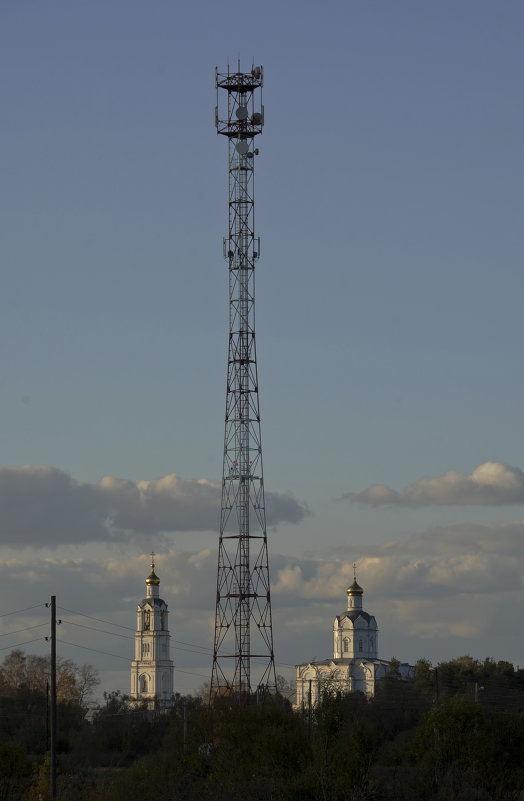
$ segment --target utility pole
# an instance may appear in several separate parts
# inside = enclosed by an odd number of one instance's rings
[[[312,733],[312,679],[309,679],[308,703],[308,740],[311,741]]]
[[[50,791],[52,800],[56,799],[56,725],[57,721],[56,696],[56,595],[51,596],[51,652],[50,675]]]
[[[220,528],[213,661],[210,691],[210,702],[224,695],[243,705],[277,690],[274,659],[260,421],[259,392],[255,338],[255,265],[260,253],[260,241],[254,231],[254,161],[259,151],[254,146],[256,137],[262,133],[264,114],[262,102],[263,68],[253,66],[249,73],[241,72],[239,62],[237,71],[215,72],[217,99],[215,118],[217,132],[228,140],[229,196],[228,235],[224,239],[224,256],[228,263],[229,281],[229,336]],[[252,659],[260,666],[256,680],[251,675]],[[219,100],[226,96],[223,112]]]

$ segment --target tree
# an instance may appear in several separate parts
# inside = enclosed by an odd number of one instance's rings
[[[6,656],[0,668],[0,691],[2,695],[11,695],[26,683],[26,657],[23,651],[15,649]]]
[[[295,703],[296,697],[296,685],[295,681],[289,680],[280,674],[277,674],[276,679],[276,684],[278,693],[288,700],[291,704]]]
[[[22,748],[26,754],[43,754],[49,747],[49,706],[50,661],[47,656],[25,655],[23,651],[16,649],[6,656],[0,667],[0,739]],[[72,660],[57,658],[57,749],[62,752],[70,751],[72,735],[82,727],[87,710],[87,701],[98,681],[98,675],[92,666],[86,665],[80,667]]]
[[[77,701],[83,708],[87,708],[88,701],[92,698],[95,689],[100,682],[98,671],[91,664],[84,664],[79,668],[76,679]]]
[[[21,690],[46,694],[48,683],[50,679],[50,656],[25,655],[23,651],[15,649],[6,656],[0,668],[0,695],[5,697],[14,695]],[[58,657],[56,663],[56,670],[57,702],[70,703],[76,703],[87,712],[87,703],[99,681],[98,673],[94,667],[88,664],[80,666],[71,659]]]
[[[28,773],[28,767],[22,749],[4,742],[0,742],[0,801],[8,801],[18,796],[17,790],[20,786],[20,779]]]

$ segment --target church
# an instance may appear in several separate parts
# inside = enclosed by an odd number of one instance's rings
[[[391,663],[378,657],[378,626],[374,616],[363,610],[362,602],[363,590],[356,580],[356,565],[354,565],[354,581],[347,590],[347,609],[341,614],[335,617],[333,625],[333,657],[322,661],[298,665],[296,669],[296,706],[300,708],[315,705],[318,701],[323,688],[331,688],[345,692],[363,692],[368,698],[373,696],[378,681],[387,674]],[[399,668],[401,680],[414,676],[414,667],[402,662]]]
[[[138,701],[145,701],[150,708],[157,706],[164,708],[170,706],[173,693],[174,664],[170,657],[170,635],[168,625],[168,606],[159,596],[160,579],[156,576],[153,552],[150,573],[146,579],[146,597],[137,604],[137,626],[135,634],[135,657],[131,664],[131,699]]]

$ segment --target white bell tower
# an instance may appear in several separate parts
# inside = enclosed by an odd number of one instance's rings
[[[352,584],[347,590],[347,609],[345,613],[336,617],[333,626],[333,642],[334,646],[333,659],[378,659],[378,630],[376,618],[363,610],[362,602],[363,590],[356,580],[356,564],[353,564],[354,580]]]
[[[137,609],[137,629],[135,635],[135,657],[131,664],[131,698],[140,701],[147,701],[148,706],[152,708],[157,704],[161,707],[169,706],[173,695],[173,685],[174,665],[170,657],[170,635],[168,625],[168,606],[159,596],[160,578],[155,574],[154,553],[151,553],[151,571],[146,580],[146,598],[139,602]]]

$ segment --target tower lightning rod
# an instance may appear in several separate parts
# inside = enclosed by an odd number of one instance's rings
[[[224,240],[224,256],[228,264],[229,282],[229,333],[222,485],[213,660],[210,694],[211,704],[220,696],[232,697],[242,704],[276,691],[263,472],[258,379],[255,336],[255,264],[260,254],[260,239],[254,236],[254,160],[259,151],[254,146],[256,137],[262,133],[264,110],[262,103],[263,67],[253,66],[249,73],[241,72],[239,62],[237,71],[215,72],[217,95],[215,122],[218,134],[226,137],[228,144],[229,193],[228,198],[228,233]]]

